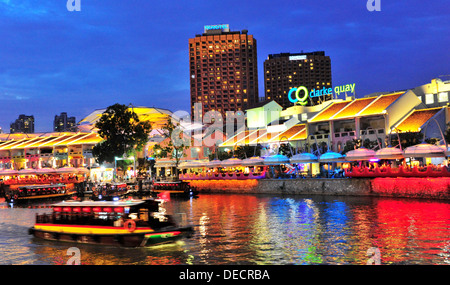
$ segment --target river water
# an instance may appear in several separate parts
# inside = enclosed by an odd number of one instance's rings
[[[81,264],[106,265],[143,265],[150,264],[173,265],[177,264],[208,265],[253,265],[346,264],[364,265],[370,258],[366,253],[371,250],[380,254],[372,257],[372,262],[384,264],[450,264],[450,202],[422,200],[365,197],[319,196],[280,196],[207,194],[191,200],[173,200],[163,203],[162,209],[179,221],[196,225],[193,237],[172,244],[143,248],[124,248],[45,241],[31,237],[26,231],[34,224],[35,213],[52,212],[44,203],[12,208],[4,203],[0,205],[0,264],[65,264],[69,260],[68,249],[76,246],[80,251]]]

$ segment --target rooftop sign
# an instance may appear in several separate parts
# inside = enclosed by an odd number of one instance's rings
[[[229,24],[220,24],[216,25],[208,25],[204,26],[204,30],[205,34],[208,30],[220,30],[224,32],[228,32],[230,31],[229,26]]]
[[[321,89],[314,89],[309,92],[305,86],[301,86],[299,87],[295,87],[291,89],[288,94],[288,98],[290,102],[294,103],[298,103],[303,106],[307,104],[308,97],[310,98],[323,96],[328,95],[333,95],[333,89],[324,87]],[[348,84],[334,87],[335,94],[338,95],[341,93],[348,92],[354,93],[355,83],[351,84]],[[304,96],[300,97],[300,92],[302,91],[303,95]],[[293,94],[295,94],[295,98],[293,98]]]
[[[305,55],[295,55],[293,56],[289,56],[289,60],[303,60],[307,59],[307,56]]]

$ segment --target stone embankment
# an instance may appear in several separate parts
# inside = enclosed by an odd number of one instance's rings
[[[333,179],[317,178],[303,179],[281,179],[239,180],[210,180],[206,181],[192,180],[191,185],[195,186],[202,193],[222,193],[245,194],[308,195],[336,195],[359,196],[380,196],[435,199],[450,199],[450,179],[446,178],[361,178],[357,179],[351,178]]]

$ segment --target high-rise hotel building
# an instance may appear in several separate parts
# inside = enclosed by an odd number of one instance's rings
[[[330,57],[325,55],[325,51],[316,51],[305,53],[290,53],[270,54],[264,63],[265,100],[274,100],[284,108],[293,106],[293,103],[289,101],[288,96],[289,90],[294,87],[304,86],[309,90],[327,88],[332,88],[331,63]],[[311,98],[310,104],[315,104],[325,100],[331,99],[330,95]]]
[[[189,45],[191,97],[191,116],[193,120],[201,120],[206,112],[213,110],[220,112],[225,121],[226,111],[243,111],[255,105],[259,101],[258,90],[257,51],[256,39],[245,30],[239,31],[230,31],[229,25],[212,25],[204,27],[204,33],[189,39]],[[202,103],[202,111],[195,107],[196,103]]]

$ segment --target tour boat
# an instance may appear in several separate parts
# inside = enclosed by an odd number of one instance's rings
[[[156,182],[152,185],[152,189],[151,190],[152,194],[156,195],[164,193],[169,193],[171,197],[184,197],[188,198],[190,197],[194,197],[198,195],[198,191],[193,187],[191,186],[189,182],[183,181],[176,181],[172,182]]]
[[[130,247],[139,247],[172,242],[183,237],[189,237],[194,229],[190,226],[180,227],[173,222],[171,216],[165,215],[159,212],[159,201],[153,200],[129,200],[125,201],[64,201],[52,205],[53,213],[36,215],[36,223],[29,231],[33,236],[47,240],[61,241],[103,245]]]
[[[105,201],[117,200],[126,195],[129,189],[126,183],[115,183],[111,184],[105,184],[100,186],[93,190],[92,197],[93,200],[107,200]]]
[[[29,201],[33,201],[41,199],[63,199],[71,196],[77,192],[73,191],[69,191],[65,184],[52,184],[50,185],[32,185],[20,186],[16,188],[10,188],[5,191],[5,198],[6,202],[11,203],[19,203]]]

